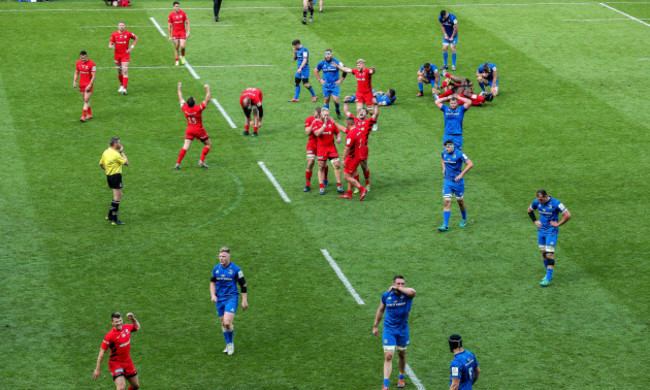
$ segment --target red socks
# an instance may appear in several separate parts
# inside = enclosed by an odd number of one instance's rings
[[[91,109],[90,105],[89,107],[88,105],[87,114],[90,116],[92,116]]]
[[[187,150],[183,149],[181,149],[179,153],[179,157],[177,161],[177,165],[178,163],[179,165],[185,156],[187,152]]]
[[[206,155],[209,153],[210,149],[210,148],[206,146],[206,147],[203,148],[200,161],[203,162],[204,162]]]
[[[305,172],[306,184],[308,186],[310,186],[310,182],[313,172],[314,171],[307,171]]]
[[[120,83],[120,85],[123,85],[123,76],[122,74],[118,74],[118,79]]]
[[[368,169],[367,171],[363,171],[365,179],[366,179],[366,186],[370,185],[369,176],[370,178],[370,172]]]
[[[128,77],[123,77],[123,83],[122,85],[126,90],[128,82]]]

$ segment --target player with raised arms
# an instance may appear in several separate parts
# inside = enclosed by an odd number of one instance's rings
[[[337,192],[341,195],[344,191],[341,185],[341,177],[339,157],[335,144],[341,142],[341,137],[340,132],[345,128],[332,120],[329,115],[329,110],[322,108],[319,123],[313,125],[314,134],[317,138],[317,155],[319,167],[318,177],[319,179],[319,195],[325,195],[325,183],[327,163],[329,159],[335,171],[335,176],[337,183]],[[316,125],[321,125],[317,129]]]
[[[178,159],[174,169],[179,170],[181,162],[185,156],[193,140],[197,138],[205,144],[199,161],[198,166],[202,168],[210,168],[204,161],[210,150],[211,144],[209,137],[202,124],[202,111],[208,106],[210,99],[210,89],[208,84],[205,84],[206,94],[204,101],[200,105],[196,106],[196,100],[192,97],[188,98],[187,103],[183,98],[181,89],[182,83],[178,82],[178,96],[181,108],[187,120],[188,125],[186,131],[184,145],[180,151]]]
[[[172,41],[174,45],[175,61],[175,66],[179,66],[179,49],[180,51],[180,62],[183,66],[185,63],[186,41],[190,35],[190,23],[186,13],[180,9],[180,5],[179,2],[173,2],[173,11],[169,14],[168,21],[168,33],[169,41]]]
[[[120,85],[118,92],[127,95],[128,75],[128,69],[130,62],[130,54],[135,47],[138,41],[138,37],[131,32],[126,30],[124,22],[120,21],[118,24],[118,30],[112,33],[108,45],[109,49],[114,50],[114,62],[116,66]],[[133,39],[133,44],[129,45],[131,39]]]
[[[130,357],[131,339],[132,333],[140,330],[141,326],[139,322],[132,313],[127,313],[126,317],[133,323],[124,325],[122,315],[118,312],[113,312],[111,316],[112,329],[106,334],[101,345],[95,369],[92,376],[97,380],[100,376],[100,368],[106,352],[110,349],[110,354],[108,366],[114,381],[117,390],[125,390],[126,386],[126,379],[130,383],[129,390],[136,390],[140,388],[138,374]]]
[[[357,69],[352,69],[336,64],[336,67],[342,71],[347,73],[351,73],[355,75],[357,82],[357,89],[355,94],[356,100],[357,115],[359,115],[359,110],[364,107],[364,104],[368,106],[373,104],[372,76],[376,73],[375,67],[366,68],[364,59],[357,59]]]

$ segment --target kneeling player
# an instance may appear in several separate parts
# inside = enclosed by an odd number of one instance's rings
[[[444,148],[441,154],[441,160],[444,178],[443,190],[444,208],[443,214],[444,218],[444,224],[437,229],[442,232],[449,231],[449,221],[451,213],[451,199],[455,195],[461,211],[462,217],[460,227],[466,227],[466,206],[463,198],[464,194],[464,180],[463,176],[473,167],[472,161],[460,150],[456,150],[452,140],[447,140],[444,145]],[[466,164],[465,168],[461,169],[464,162]]]
[[[328,159],[334,168],[337,182],[337,192],[342,194],[344,191],[341,185],[341,177],[338,152],[335,145],[335,135],[337,144],[341,142],[340,130],[341,126],[334,122],[329,116],[329,110],[323,108],[321,111],[322,124],[318,129],[314,128],[314,134],[317,138],[317,154],[319,166],[319,171],[318,175],[319,179],[320,195],[325,195],[324,183]]]
[[[359,183],[358,179],[354,177],[361,162],[360,155],[364,140],[364,135],[362,130],[358,129],[355,125],[355,117],[348,116],[346,120],[346,130],[347,128],[346,145],[343,153],[344,169],[344,177],[348,184],[347,193],[339,197],[343,199],[352,199],[352,188],[359,188],[361,193],[359,201],[364,199],[368,190]]]
[[[418,84],[419,92],[416,97],[423,97],[423,84],[432,84],[432,94],[435,100],[439,92],[437,88],[439,84],[439,77],[438,68],[434,65],[427,62],[420,69],[417,73],[418,79]]]
[[[498,96],[498,79],[497,68],[495,64],[486,62],[480,65],[477,72],[477,78],[479,85],[482,90],[483,94],[485,94],[485,85],[488,85],[490,88],[490,93],[494,96]]]
[[[204,100],[198,107],[193,97],[188,98],[187,103],[183,98],[181,90],[182,83],[178,82],[178,96],[183,113],[187,119],[188,125],[186,131],[184,145],[180,151],[178,159],[174,169],[180,169],[180,164],[193,140],[197,138],[203,142],[204,146],[201,157],[197,165],[202,168],[210,168],[204,161],[206,156],[210,152],[211,143],[209,136],[203,127],[202,122],[202,111],[208,106],[210,99],[210,90],[208,84],[204,85],[206,91],[206,95]]]
[[[262,105],[263,95],[260,89],[254,88],[248,88],[242,92],[240,99],[240,104],[244,112],[246,118],[245,121],[245,131],[241,134],[248,137],[251,119],[251,113],[253,113],[253,127],[254,131],[253,136],[258,136],[258,129],[261,127],[263,115],[263,107]]]

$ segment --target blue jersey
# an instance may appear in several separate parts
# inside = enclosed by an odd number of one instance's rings
[[[410,311],[413,297],[409,297],[403,294],[393,291],[382,293],[381,302],[385,305],[386,309],[385,313],[384,326],[385,329],[402,329],[408,327],[408,315]]]
[[[489,73],[487,79],[488,81],[492,81],[493,80],[494,72],[497,72],[497,68],[495,64],[493,63],[482,63],[478,68],[477,74],[478,73],[484,73],[483,66],[487,64],[491,70],[492,72]]]
[[[447,153],[447,151],[443,149],[441,156],[445,164],[445,179],[453,182],[458,175],[462,172],[463,163],[467,161],[468,157],[461,150],[455,149],[452,154]],[[464,178],[460,179],[464,181]]]
[[[456,354],[450,365],[450,387],[452,379],[460,379],[458,390],[471,390],[473,384],[475,371],[478,366],[478,363],[474,354],[470,351],[464,350],[464,351]]]
[[[304,46],[301,47],[301,48],[296,51],[296,53],[297,69],[301,67],[302,64],[304,59],[307,59],[307,63],[306,63],[304,68],[302,69],[308,69],[309,63],[309,53],[308,49]]]
[[[444,114],[445,124],[444,135],[458,135],[462,136],[463,131],[462,126],[465,110],[466,112],[464,105],[460,105],[460,100],[458,105],[455,109],[451,109],[449,106],[443,105],[441,109]]]
[[[564,212],[568,209],[558,200],[551,197],[546,204],[542,204],[538,199],[534,200],[530,206],[532,210],[539,210],[539,219],[543,227],[537,228],[540,230],[557,230],[558,228],[550,225],[550,221],[554,221],[557,222],[559,214]]]
[[[446,35],[449,37],[451,37],[453,33],[454,27],[458,25],[458,23],[457,19],[454,14],[449,13],[449,17],[444,22],[441,16],[439,16],[439,20],[440,24],[444,27]],[[458,32],[457,31],[456,36],[457,37],[458,36]]]
[[[317,71],[323,71],[323,77],[325,84],[330,86],[335,85],[335,82],[339,80],[339,69],[333,64],[335,63],[343,67],[343,63],[333,57],[332,60],[329,62],[326,60],[321,61],[317,66]]]
[[[388,106],[393,104],[396,100],[396,96],[395,95],[392,99],[386,94],[378,94],[377,93],[376,98],[378,105],[384,106]]]
[[[238,266],[231,262],[227,267],[223,267],[220,263],[213,268],[211,281],[215,282],[215,294],[220,302],[229,298],[238,297],[239,293],[237,285],[238,281],[244,277],[243,272]]]
[[[435,79],[436,74],[438,74],[438,68],[434,64],[430,64],[431,66],[429,70],[427,71],[426,72],[426,76],[430,81],[434,81]],[[420,72],[424,72],[425,70],[424,65],[420,67]]]

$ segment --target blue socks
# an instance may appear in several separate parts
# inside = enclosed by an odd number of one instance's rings
[[[329,110],[329,104],[324,104],[324,106],[323,107]]]
[[[452,64],[455,68],[456,62],[456,56],[458,56],[454,53],[453,55],[452,53]]]
[[[316,96],[316,95],[314,91],[313,87],[309,87],[309,90],[313,98],[314,97]]]
[[[485,84],[481,82],[480,81],[479,85],[482,91],[485,92]]]
[[[463,221],[464,220],[466,220],[466,209],[464,210],[461,209],[461,213]]]
[[[399,374],[399,378],[397,379],[404,380],[405,379],[405,375],[401,374]]]
[[[294,98],[297,99],[299,98],[300,90],[300,86],[296,86],[295,89],[295,94]]]
[[[443,54],[444,66],[447,66],[448,64],[448,53],[446,52],[444,53]]]
[[[418,83],[418,87],[420,92],[422,93],[423,91],[423,83]]]
[[[547,268],[547,273],[546,278],[549,282],[552,278],[552,277],[554,269],[552,268]]]
[[[383,386],[385,387],[389,387],[389,379],[384,379],[383,382]]]
[[[234,335],[234,330],[232,331],[227,331],[223,332],[224,337],[226,344],[230,344],[233,343]]]
[[[451,211],[443,211],[444,219],[444,226],[448,227],[449,225],[449,221],[451,213]]]

